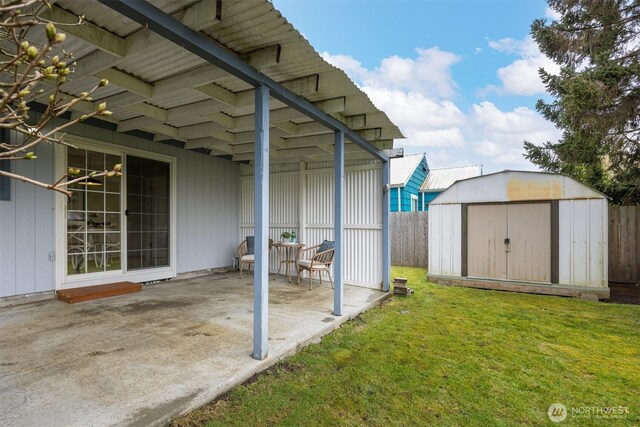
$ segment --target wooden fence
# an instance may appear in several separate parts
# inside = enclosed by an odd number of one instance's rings
[[[620,283],[640,283],[640,206],[616,206],[609,208],[609,281]]]
[[[391,261],[392,265],[401,266],[407,266],[427,268],[428,264],[428,212],[395,212],[390,215]]]

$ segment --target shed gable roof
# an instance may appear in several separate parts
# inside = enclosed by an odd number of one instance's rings
[[[514,171],[506,170],[499,172],[475,177],[456,182],[432,201],[429,205],[470,203],[503,202],[546,200],[586,199],[602,199],[606,196],[565,175],[542,172],[522,171]]]
[[[423,159],[426,161],[426,155],[423,153],[409,155],[404,157],[391,159],[390,166],[390,182],[391,186],[402,187],[406,185],[417,168],[421,163]]]

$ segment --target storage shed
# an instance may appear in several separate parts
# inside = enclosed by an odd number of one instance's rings
[[[566,296],[609,298],[607,258],[607,200],[604,195],[566,176],[556,174],[505,170],[501,172],[458,181],[432,201],[429,208],[429,280],[441,284]]]

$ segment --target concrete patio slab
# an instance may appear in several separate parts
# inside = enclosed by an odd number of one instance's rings
[[[71,305],[53,300],[0,308],[0,425],[19,426],[47,425],[58,426],[162,425],[173,417],[202,405],[337,327],[346,320],[381,302],[388,294],[365,288],[345,286],[345,314],[339,318],[332,315],[333,292],[327,283],[308,291],[306,285],[297,286],[280,279],[270,281],[269,357],[262,361],[252,360],[252,276],[239,280],[236,272],[176,280],[147,287],[140,293]]]

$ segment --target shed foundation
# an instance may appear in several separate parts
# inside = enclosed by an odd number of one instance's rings
[[[576,286],[551,284],[504,281],[488,279],[467,278],[455,277],[436,276],[428,275],[428,281],[442,285],[455,286],[506,291],[570,297],[588,299],[608,300],[610,297],[610,292],[609,288],[582,287]]]

